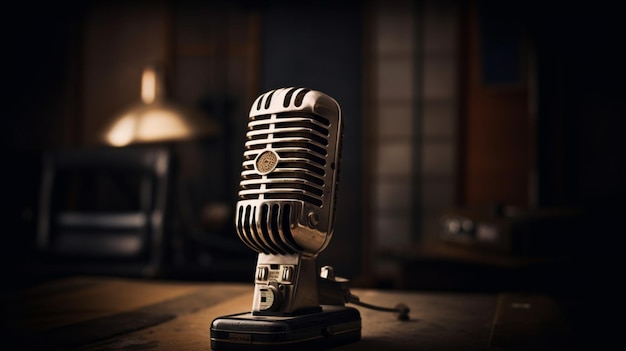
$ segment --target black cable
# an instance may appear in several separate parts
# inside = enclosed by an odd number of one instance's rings
[[[405,321],[410,319],[409,314],[410,310],[407,305],[402,303],[398,304],[395,308],[391,308],[379,306],[374,305],[363,302],[360,301],[359,297],[354,295],[350,294],[348,302],[359,306],[379,311],[396,313],[398,314],[397,318],[400,320]]]

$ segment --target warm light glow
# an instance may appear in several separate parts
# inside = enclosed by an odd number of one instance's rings
[[[147,142],[188,138],[192,136],[192,127],[186,124],[183,118],[174,111],[166,109],[148,109],[144,108],[136,110],[134,113],[124,114],[112,127],[107,134],[106,138],[109,144],[120,147],[130,144],[132,142]]]
[[[189,127],[183,123],[183,121],[181,117],[171,111],[165,110],[149,110],[143,115],[137,127],[136,136],[137,140],[144,141],[152,141],[168,139],[176,139],[185,138],[191,135],[191,131]]]
[[[112,126],[104,133],[104,141],[110,145],[120,147],[135,143],[180,140],[216,134],[219,130],[212,121],[205,119],[205,116],[191,108],[186,108],[166,99],[163,83],[159,70],[151,65],[143,70],[141,85],[141,102],[128,107],[125,111],[113,119]]]
[[[137,119],[135,115],[129,114],[119,119],[112,127],[106,136],[107,140],[111,145],[121,147],[129,144],[133,140],[136,128],[137,128]]]
[[[156,95],[157,83],[156,78],[156,74],[153,68],[149,67],[144,69],[142,77],[141,94],[142,101],[146,104],[149,104],[155,101]]]

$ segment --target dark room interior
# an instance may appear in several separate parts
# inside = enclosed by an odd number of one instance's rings
[[[5,118],[2,139],[7,200],[3,212],[5,226],[0,265],[4,278],[3,297],[67,277],[89,276],[187,283],[253,283],[257,254],[237,238],[234,219],[250,108],[260,94],[282,87],[305,87],[326,93],[338,101],[345,124],[333,238],[317,259],[318,266],[330,265],[356,289],[396,292],[483,294],[544,294],[559,301],[573,330],[594,345],[609,339],[614,326],[597,324],[619,304],[620,262],[626,180],[624,89],[623,21],[617,7],[602,2],[552,4],[540,1],[374,1],[354,2],[220,1],[97,1],[26,4],[11,2],[5,14],[14,20],[3,23]],[[114,133],[126,116],[148,115],[154,99],[165,109],[190,116],[186,134],[174,135],[180,126],[160,118],[163,137],[136,127],[134,136]],[[499,341],[492,332],[487,349],[561,349],[561,344],[544,347]],[[564,350],[579,343],[566,339]],[[147,88],[146,82],[154,82],[153,96]],[[452,343],[449,349],[468,349]]]

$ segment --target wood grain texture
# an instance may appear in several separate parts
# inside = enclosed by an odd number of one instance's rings
[[[249,311],[252,305],[253,285],[234,283],[188,283],[110,278],[78,277],[50,283],[15,294],[0,296],[4,310],[9,312],[3,317],[3,340],[10,345],[19,345],[28,350],[83,350],[87,351],[136,350],[211,350],[210,327],[213,320],[222,316]],[[362,302],[385,307],[393,307],[402,302],[410,308],[410,321],[399,321],[393,313],[377,311],[357,306],[362,318],[362,336],[360,341],[339,347],[333,350],[515,350],[562,349],[571,335],[559,304],[547,296],[534,294],[482,294],[442,292],[393,291],[355,289],[351,292],[358,296]]]
[[[7,334],[8,338],[31,349],[70,349],[79,348],[98,341],[121,336],[190,314],[251,290],[251,286],[239,284],[206,284],[108,278],[79,277],[54,282],[16,294],[1,296],[2,304],[7,312],[3,321],[2,331]]]

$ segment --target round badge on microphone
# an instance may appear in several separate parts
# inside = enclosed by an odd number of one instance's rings
[[[255,166],[258,172],[263,175],[267,174],[273,171],[276,167],[278,163],[278,156],[275,152],[271,150],[267,150],[258,155],[255,162]]]

